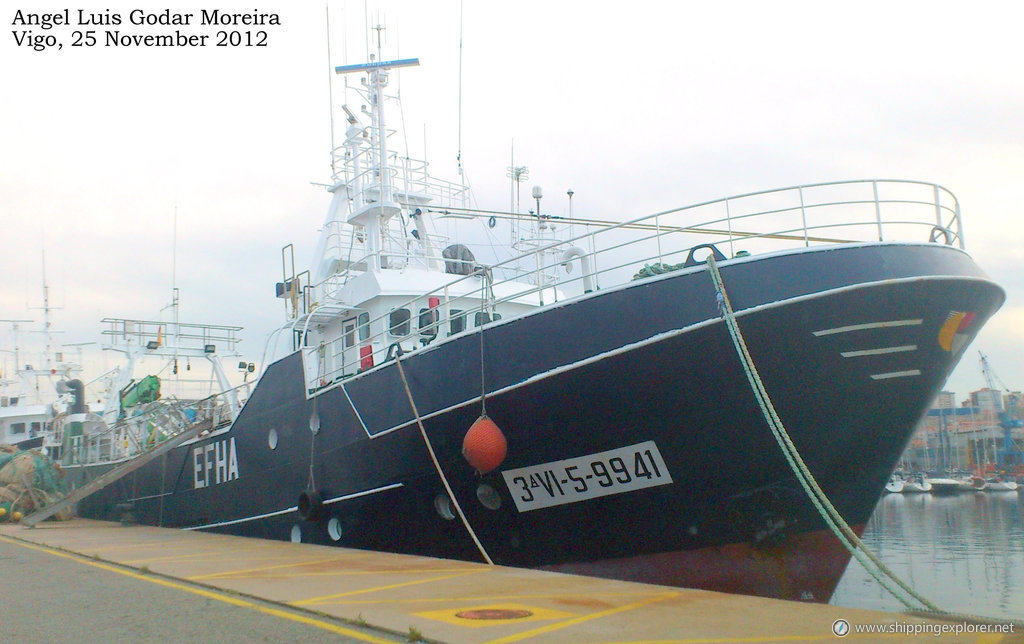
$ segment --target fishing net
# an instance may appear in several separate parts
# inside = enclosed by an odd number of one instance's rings
[[[0,521],[13,520],[16,512],[22,516],[57,502],[66,494],[63,478],[63,472],[55,462],[36,450],[21,451],[9,445],[0,445]],[[71,518],[70,510],[64,510],[55,514],[53,518],[57,520],[66,520]]]

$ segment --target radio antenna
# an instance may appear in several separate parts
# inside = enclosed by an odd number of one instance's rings
[[[460,0],[459,50],[458,85],[458,137],[457,170],[463,186],[465,186],[465,178],[461,161],[462,107],[462,72],[463,50],[463,2]]]
[[[325,3],[327,41],[328,73],[329,107],[330,142],[331,168],[332,180],[334,179],[335,171],[334,155],[335,153],[335,130],[333,112],[333,77],[331,65],[331,35],[329,21],[329,4]]]

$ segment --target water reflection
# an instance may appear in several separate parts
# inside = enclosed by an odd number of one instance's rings
[[[929,494],[889,494],[880,499],[862,539],[886,565],[922,595],[944,610],[998,617],[1024,618],[1024,521],[1021,499],[1017,492],[980,492],[951,496],[933,496]],[[851,561],[830,602],[836,605],[896,611],[904,609],[855,560]]]

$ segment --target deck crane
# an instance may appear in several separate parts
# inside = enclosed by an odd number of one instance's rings
[[[1013,440],[1013,429],[1024,427],[1024,421],[1013,417],[1000,405],[997,411],[999,425],[1003,431],[1003,449],[997,453],[997,462],[1000,469],[1005,470],[1016,465],[1024,465],[1024,450]],[[1008,392],[1010,391],[1002,381],[995,373],[990,364],[986,355],[979,351],[982,372],[989,390],[998,391],[995,385],[998,380],[1002,390]]]

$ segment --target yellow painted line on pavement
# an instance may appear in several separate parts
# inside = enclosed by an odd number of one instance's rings
[[[290,574],[285,572],[283,576],[303,577],[348,576],[436,573],[461,572],[476,572],[463,566],[452,568],[402,569],[386,570],[367,570],[349,571],[345,570],[327,571],[296,571]],[[260,574],[297,566],[342,561],[346,559],[331,559],[319,561],[309,561],[254,568],[234,570],[188,577],[189,580],[228,578],[251,575],[256,576]]]
[[[112,550],[129,549],[149,547],[158,548],[166,548],[170,546],[182,544],[194,544],[195,540],[183,539],[175,539],[177,540],[159,541],[152,540],[146,541],[108,545],[89,548],[90,551],[97,552],[102,552]]]
[[[190,580],[209,579],[254,573],[265,572],[291,567],[329,563],[339,561],[343,561],[347,558],[341,557],[331,557],[327,558],[313,559],[255,567],[236,569],[219,572],[187,577]]]
[[[433,577],[388,585],[356,590],[351,591],[290,602],[292,605],[301,606],[330,603],[335,603],[334,600],[339,598],[411,586],[460,577],[487,571],[489,569],[479,569],[466,571],[455,574]]]
[[[238,553],[238,547],[225,549],[215,550],[200,550],[199,552],[183,553],[154,557],[144,557],[136,559],[122,561],[126,565],[138,565],[159,562],[190,561],[201,561],[205,559],[214,557],[218,558],[229,557]]]
[[[81,555],[62,552],[46,546],[41,546],[0,535],[0,540],[34,550],[74,561],[129,577],[201,596],[206,598],[249,609],[265,614],[312,626],[359,640],[379,644],[388,644],[394,640],[381,638],[314,618],[260,605],[256,603],[210,590],[197,588],[149,575],[132,572],[117,566],[93,561]]]
[[[482,601],[523,600],[538,600],[542,599],[563,600],[569,600],[580,597],[588,599],[600,597],[612,598],[621,597],[650,596],[650,590],[625,592],[584,593],[554,593],[507,595],[477,595],[466,597],[435,597],[388,599],[353,600],[336,603],[345,604],[368,604],[373,603],[380,604],[427,603],[431,602],[442,603],[448,602],[455,603]]]

